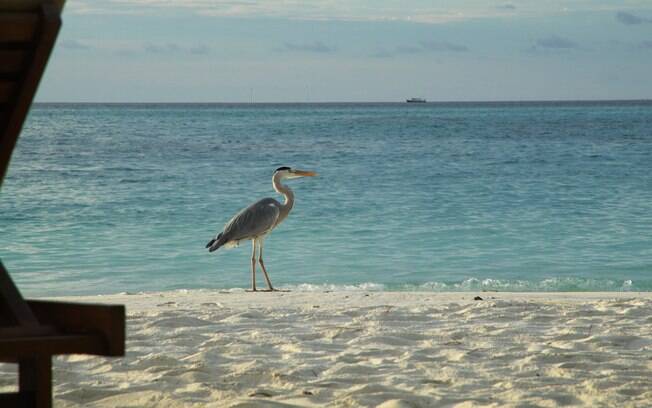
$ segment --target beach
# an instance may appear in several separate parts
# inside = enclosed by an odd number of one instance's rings
[[[54,360],[54,395],[56,407],[309,407],[314,406],[357,407],[590,406],[638,407],[648,405],[652,398],[652,293],[603,292],[571,293],[527,293],[469,292],[447,293],[352,291],[250,293],[242,291],[180,290],[176,291],[64,298],[72,301],[125,304],[127,308],[127,355],[123,358],[103,358],[88,356],[59,357]],[[0,390],[10,390],[16,377],[5,364],[0,373]]]

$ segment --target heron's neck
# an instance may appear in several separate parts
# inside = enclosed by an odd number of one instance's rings
[[[280,177],[275,176],[273,179],[273,186],[276,191],[283,195],[285,199],[282,210],[285,213],[280,215],[284,218],[287,214],[292,209],[294,202],[294,194],[292,190],[287,186],[281,183]]]

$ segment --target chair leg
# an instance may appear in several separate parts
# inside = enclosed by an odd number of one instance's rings
[[[52,408],[52,367],[51,356],[42,356],[28,359],[21,359],[19,362],[19,392],[32,394],[34,397],[34,408]]]

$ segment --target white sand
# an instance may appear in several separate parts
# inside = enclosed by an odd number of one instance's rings
[[[353,407],[512,406],[592,406],[644,407],[652,404],[652,293],[416,293],[362,292],[224,293],[216,291],[179,291],[162,293],[74,298],[69,300],[126,304],[128,309],[128,350],[126,358],[112,359],[84,356],[63,357],[55,359],[55,407],[268,407],[313,406]],[[5,366],[0,374],[0,388],[7,389],[10,377]],[[477,295],[484,297],[482,301],[472,300]]]

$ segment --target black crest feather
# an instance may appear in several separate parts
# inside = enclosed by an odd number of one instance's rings
[[[275,170],[276,171],[287,170],[291,170],[291,168],[286,166],[282,166],[284,167],[280,167]]]

